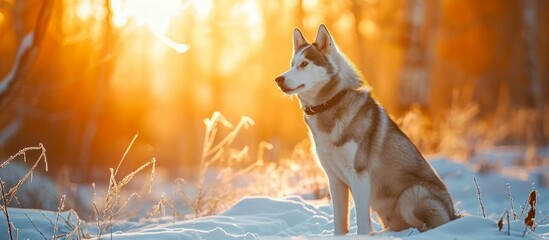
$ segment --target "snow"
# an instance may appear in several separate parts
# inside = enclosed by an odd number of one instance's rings
[[[514,221],[511,214],[510,236],[507,236],[507,222],[500,232],[496,223],[506,208],[510,210],[507,182],[511,187],[514,206],[518,216],[532,187],[539,191],[536,221],[548,216],[549,207],[549,188],[532,184],[538,182],[540,174],[545,173],[538,169],[518,168],[511,165],[502,168],[496,172],[477,172],[470,163],[458,162],[443,156],[430,156],[428,160],[447,185],[454,199],[457,209],[464,217],[423,233],[411,228],[400,232],[382,231],[381,227],[373,217],[373,227],[376,232],[372,239],[549,239],[549,219],[538,226],[534,232],[528,231],[526,237],[522,237],[525,227],[523,223],[525,212],[522,218]],[[216,215],[181,221],[172,222],[172,216],[165,216],[145,221],[140,221],[135,219],[118,221],[113,229],[112,239],[290,239],[315,239],[327,237],[334,239],[363,239],[363,236],[356,236],[356,216],[352,208],[350,216],[350,236],[333,237],[332,210],[328,200],[305,200],[300,196],[288,196],[284,198],[274,198],[263,196],[249,196],[241,199],[229,209]],[[18,229],[19,239],[38,239],[51,238],[57,212],[29,209],[8,208],[10,219]],[[78,224],[76,212],[61,212],[58,233],[65,234],[71,231]],[[474,175],[477,179],[486,213],[486,218],[481,217],[476,189],[472,180]],[[82,230],[86,237],[95,237],[98,231],[93,222],[82,223]],[[8,239],[5,218],[0,218],[0,239]],[[111,232],[103,234],[102,238],[111,238]]]

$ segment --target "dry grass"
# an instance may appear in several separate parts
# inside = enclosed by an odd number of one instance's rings
[[[479,188],[476,177],[474,176],[473,175],[473,179],[477,192],[477,198],[479,202],[479,208],[480,212],[484,218],[486,217],[484,205],[482,201],[480,188]]]
[[[8,235],[10,239],[14,239],[12,228],[16,230],[16,239],[18,239],[17,233],[17,229],[10,220],[9,215],[8,207],[15,197],[17,192],[30,176],[32,182],[32,176],[34,171],[40,162],[43,160],[45,164],[46,171],[48,171],[47,159],[45,154],[46,150],[41,142],[37,147],[29,147],[22,149],[15,154],[10,157],[0,165],[0,170],[6,166],[12,161],[19,158],[17,157],[22,157],[23,161],[27,162],[27,153],[31,151],[40,151],[40,155],[31,168],[24,177],[20,179],[16,185],[10,188],[8,192],[5,191],[5,187],[4,183],[0,178],[1,196],[3,201],[0,207],[6,218],[8,225]]]
[[[8,226],[8,235],[10,239],[18,239],[18,230],[9,219],[9,215],[8,206],[14,201],[20,206],[16,196],[17,192],[21,187],[29,178],[32,182],[32,176],[38,165],[42,160],[45,164],[45,170],[48,171],[48,168],[46,154],[46,150],[41,142],[37,147],[27,147],[22,149],[10,157],[0,165],[0,169],[5,167],[14,160],[22,158],[26,163],[27,159],[27,154],[32,151],[39,151],[40,154],[28,172],[20,179],[16,185],[10,188],[8,192],[6,192],[4,182],[0,180],[0,189],[2,194],[1,198],[3,201],[0,207],[7,220]],[[82,228],[82,221],[77,216],[75,212],[71,211],[68,214],[68,219],[61,215],[61,211],[64,211],[65,201],[65,196],[63,195],[60,201],[56,214],[56,218],[54,222],[43,214],[44,216],[52,225],[53,233],[49,238],[44,235],[37,227],[27,214],[25,212],[25,215],[31,224],[44,239],[56,239],[62,238],[73,239],[81,239],[84,235]],[[64,222],[63,226],[69,227],[60,232],[59,225],[60,221]],[[74,216],[76,224],[70,218]],[[12,231],[13,228],[15,232],[15,237]]]
[[[230,122],[228,122],[220,113],[216,112],[211,117],[204,120],[205,126],[205,133],[201,159],[200,160],[197,183],[192,185],[188,184],[184,179],[175,179],[175,190],[183,200],[183,202],[191,211],[193,215],[197,217],[209,215],[217,212],[220,207],[221,200],[229,190],[220,186],[220,183],[213,186],[206,186],[206,172],[213,164],[223,162],[227,148],[234,140],[237,134],[242,127],[246,128],[253,124],[253,121],[243,118],[235,128]],[[227,135],[218,142],[215,141],[219,130],[218,125],[220,124],[232,130]],[[176,205],[174,202],[174,211],[177,212]],[[193,195],[188,192],[193,190]]]
[[[508,237],[510,234],[510,221],[509,212],[507,208],[506,207],[501,217],[497,223],[499,231],[501,231],[503,227],[504,223],[503,224],[503,219],[506,215],[508,229],[507,232]]]
[[[63,211],[65,207],[65,201],[66,197],[67,196],[63,195],[60,200],[59,206],[57,211],[56,214],[56,221],[55,221],[52,239],[57,239],[57,232],[59,228],[59,219],[61,211]]]
[[[464,106],[452,103],[452,107],[441,115],[431,118],[421,110],[416,108],[412,109],[396,121],[399,126],[424,154],[441,153],[464,160],[469,159],[475,152],[477,148],[488,144],[484,135],[484,125],[476,118],[479,112],[479,106],[471,103]]]
[[[308,140],[297,145],[291,157],[287,159],[282,159],[278,162],[268,162],[264,159],[265,151],[272,150],[272,145],[266,142],[259,143],[256,157],[250,155],[248,145],[238,150],[231,146],[240,131],[253,126],[254,122],[250,118],[244,117],[235,125],[226,120],[221,114],[216,112],[204,121],[206,127],[203,154],[200,160],[199,176],[197,181],[190,184],[180,178],[175,180],[171,200],[162,194],[157,204],[153,205],[146,217],[150,218],[165,215],[168,208],[172,208],[173,220],[211,215],[223,210],[233,204],[235,200],[248,195],[263,195],[279,197],[293,193],[282,189],[299,189],[298,192],[308,192],[316,198],[321,198],[327,195],[325,176],[313,158]],[[92,184],[94,192],[92,205],[99,237],[110,233],[112,238],[113,226],[122,214],[131,200],[140,196],[134,192],[125,197],[129,193],[125,188],[137,174],[141,173],[147,168],[151,168],[150,177],[149,193],[152,189],[152,183],[155,173],[155,162],[154,158],[121,179],[117,176],[123,167],[123,163],[137,137],[137,133],[120,160],[116,168],[109,168],[110,177],[105,195],[98,199],[94,184]],[[69,198],[62,196],[54,220],[42,215],[51,223],[53,235],[48,237],[35,226],[34,222],[27,216],[31,224],[45,239],[72,238],[80,239],[86,236],[82,228],[83,223],[71,209],[67,219],[61,214]],[[7,206],[15,196],[18,188],[30,177],[40,161],[46,161],[45,149],[41,144],[37,147],[29,147],[23,149],[0,165],[0,169],[21,155],[26,162],[27,151],[40,150],[41,154],[29,172],[21,179],[17,185],[1,196],[5,199],[1,207],[10,223]],[[182,203],[192,212],[188,214],[180,213],[177,207]],[[219,136],[222,127],[229,130],[225,135]],[[60,223],[70,228],[60,231]],[[13,225],[8,231],[15,230],[17,236],[17,230]]]
[[[533,188],[528,195],[523,207],[521,206],[522,211],[518,217],[514,211],[513,198],[511,192],[511,186],[507,183],[508,192],[508,196],[509,202],[511,209],[513,209],[511,214],[508,208],[505,208],[502,215],[498,221],[497,224],[499,231],[501,231],[504,224],[503,220],[506,216],[507,228],[507,235],[510,236],[510,222],[510,215],[513,214],[513,220],[521,220],[525,209],[527,214],[523,220],[524,226],[524,230],[521,237],[525,237],[529,232],[535,232],[537,226],[545,222],[549,217],[549,216],[546,216],[537,222],[536,223],[537,205],[539,194],[535,188]],[[477,184],[475,176],[473,178],[474,182],[477,189],[477,196],[479,200],[480,209],[484,210],[484,207],[480,197],[480,189]],[[483,216],[485,217],[484,211],[482,211]],[[538,212],[541,214],[541,211]]]
[[[549,129],[549,106],[542,111],[530,108],[511,108],[509,104],[501,103],[492,115],[481,115],[479,105],[472,102],[464,104],[459,103],[459,93],[454,92],[451,106],[447,110],[436,116],[430,116],[419,108],[413,108],[396,121],[402,129],[424,154],[440,153],[448,155],[464,161],[472,158],[480,148],[501,145],[521,145],[533,149],[530,155],[524,157],[524,163],[529,166],[535,166],[542,163],[535,153],[537,147],[548,143]]]
[[[511,209],[513,216],[513,220],[516,220],[517,218],[516,211],[515,213],[514,203],[511,191],[511,186],[508,182],[507,184],[508,192],[508,197],[511,208]],[[508,211],[507,214],[509,215]]]
[[[7,202],[4,184],[4,182],[0,180],[0,188],[2,196],[3,203],[2,204],[2,210],[6,218],[7,223],[8,227],[8,235],[11,240],[13,240],[13,237],[12,228],[15,228],[10,220],[10,216],[8,211],[7,208]]]
[[[523,233],[523,237],[525,236],[528,230],[534,231],[535,227],[536,208],[537,202],[537,191],[533,188],[528,197],[527,203],[528,202],[529,209],[526,216],[524,220],[525,226],[524,232]]]
[[[450,108],[438,116],[431,117],[419,108],[412,109],[396,121],[402,129],[423,154],[442,154],[464,162],[472,162],[478,173],[482,174],[486,172],[499,172],[505,167],[502,161],[488,161],[482,156],[486,151],[497,146],[519,146],[525,149],[524,153],[517,156],[514,160],[515,165],[526,168],[543,168],[549,166],[549,157],[539,155],[540,148],[549,145],[549,105],[541,111],[530,108],[511,108],[509,104],[501,103],[491,115],[482,115],[477,104],[469,102],[465,104],[458,104],[459,94],[455,93]],[[545,187],[549,186],[549,173],[541,172],[535,184]]]
[[[220,112],[214,112],[211,118],[204,119],[205,129],[205,135],[199,167],[197,182],[193,184],[189,184],[183,179],[175,179],[175,196],[179,197],[191,212],[192,217],[198,217],[212,215],[224,209],[232,203],[235,196],[231,182],[235,179],[263,165],[263,159],[257,159],[257,161],[244,163],[248,152],[247,146],[240,150],[231,149],[231,146],[239,132],[254,125],[254,121],[247,117],[242,117],[240,121],[235,125],[231,124]],[[175,207],[178,199],[174,197],[171,204],[174,212],[174,216],[181,216]],[[221,126],[230,131],[224,136],[218,136]],[[215,175],[215,184],[208,184],[209,173]],[[233,168],[235,164],[246,164],[247,166],[239,169]],[[208,171],[217,171],[210,173]]]
[[[166,210],[166,205],[171,205],[163,192],[158,203],[153,206],[151,211],[147,214],[147,218],[151,218],[160,216],[165,215]]]
[[[48,167],[46,155],[46,150],[41,142],[37,147],[27,147],[19,151],[14,155],[13,155],[0,165],[0,170],[6,166],[12,161],[16,159],[20,156],[22,156],[24,162],[28,161],[27,160],[27,152],[39,150],[40,154],[38,158],[34,164],[24,177],[20,179],[16,185],[10,188],[10,190],[6,194],[7,198],[7,202],[4,202],[3,206],[7,206],[11,203],[15,196],[17,191],[30,176],[32,182],[32,176],[35,169],[42,160],[44,161],[45,165],[45,170],[48,171]]]
[[[93,207],[95,211],[96,224],[99,232],[99,237],[109,230],[112,238],[112,228],[115,223],[116,219],[122,212],[130,200],[134,198],[138,194],[133,193],[123,201],[122,194],[121,195],[123,189],[135,176],[146,168],[150,166],[151,170],[150,179],[149,194],[152,189],[152,184],[154,179],[155,169],[155,164],[156,160],[154,158],[144,164],[120,180],[116,179],[119,170],[126,156],[139,134],[136,134],[122,157],[116,169],[110,168],[110,177],[106,195],[103,200],[100,207],[94,198]]]
[[[252,194],[276,197],[283,197],[288,195],[303,194],[309,195],[309,198],[320,199],[327,197],[328,193],[327,186],[327,180],[325,174],[316,160],[311,148],[309,140],[304,140],[296,145],[290,157],[281,159],[277,162],[271,162],[260,168],[251,176],[255,184],[251,185],[248,189]]]
[[[212,117],[204,120],[206,128],[202,156],[200,162],[198,178],[194,184],[180,178],[175,180],[172,200],[166,200],[164,206],[171,206],[174,218],[198,217],[211,215],[223,210],[232,205],[236,199],[250,195],[262,195],[274,197],[281,197],[292,194],[303,193],[309,193],[315,198],[321,198],[327,196],[327,185],[324,174],[314,159],[308,141],[304,141],[296,146],[292,155],[289,159],[282,159],[277,162],[269,162],[264,159],[265,151],[271,150],[273,146],[266,142],[260,142],[258,146],[257,155],[252,157],[249,153],[249,145],[237,150],[230,145],[241,130],[251,127],[254,123],[252,119],[243,116],[235,126],[219,113],[215,112]],[[174,206],[178,206],[178,202],[183,202],[190,211],[190,216],[182,215]],[[218,136],[221,127],[229,130],[226,135]]]

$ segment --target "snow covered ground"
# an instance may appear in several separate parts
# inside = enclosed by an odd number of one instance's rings
[[[464,217],[429,231],[421,233],[416,229],[410,229],[399,232],[380,232],[371,238],[378,239],[549,239],[549,219],[538,225],[534,232],[528,231],[526,237],[522,237],[525,228],[523,221],[526,213],[518,220],[511,220],[510,236],[507,236],[507,224],[498,232],[497,221],[505,209],[510,209],[507,183],[511,186],[515,209],[518,216],[533,186],[539,192],[536,218],[537,222],[549,215],[549,188],[537,185],[545,180],[548,169],[532,169],[518,168],[512,165],[500,164],[497,172],[491,171],[479,173],[468,164],[459,163],[442,156],[429,156],[430,162],[447,185],[454,199],[457,209]],[[173,222],[170,215],[143,222],[135,220],[118,221],[112,232],[112,239],[281,239],[285,238],[300,239],[316,239],[322,237],[331,237],[333,233],[332,220],[332,211],[328,200],[305,200],[299,196],[290,196],[280,199],[258,196],[250,196],[240,200],[231,208],[217,215],[189,220]],[[24,209],[8,208],[10,219],[17,228],[19,239],[49,239],[53,234],[57,217],[55,212]],[[77,215],[73,212],[63,212],[59,218],[59,229],[55,232],[62,235],[73,231],[77,225]],[[505,162],[506,157],[517,152],[503,149],[482,157],[483,161],[494,161],[494,159]],[[486,213],[486,219],[480,215],[476,189],[472,179],[475,175],[477,179]],[[356,236],[356,225],[354,209],[350,215],[350,236],[339,237],[335,239],[364,239]],[[80,226],[85,236],[97,237],[97,229],[92,221]],[[8,239],[6,224],[6,219],[2,217],[0,221],[0,239]],[[382,230],[373,217],[375,231]],[[101,237],[111,239],[110,232]]]

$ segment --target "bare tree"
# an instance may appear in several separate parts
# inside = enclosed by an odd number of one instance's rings
[[[89,173],[89,165],[93,142],[95,138],[98,126],[97,122],[102,108],[103,102],[106,97],[108,84],[111,78],[115,66],[117,45],[118,42],[111,26],[112,12],[110,0],[105,0],[106,15],[104,23],[103,45],[102,43],[101,53],[98,58],[100,63],[98,66],[97,80],[94,93],[95,94],[92,104],[92,109],[87,109],[84,111],[89,111],[89,116],[87,117],[83,127],[83,131],[79,141],[77,163],[77,168],[82,169],[85,174]],[[84,178],[88,178],[88,176],[83,176]]]
[[[523,4],[523,21],[524,35],[523,35],[526,54],[526,73],[531,99],[530,103],[536,108],[543,110],[543,90],[540,79],[539,63],[538,58],[539,47],[538,40],[539,39],[538,32],[539,27],[537,10],[538,0],[526,0],[522,2]]]
[[[355,37],[355,46],[357,47],[358,55],[358,68],[362,70],[363,72],[365,69],[365,62],[366,52],[363,41],[362,35],[360,31],[360,25],[362,18],[362,14],[365,3],[362,1],[353,0],[352,3],[352,8],[351,10],[354,16],[355,20],[354,28],[353,29]]]
[[[34,30],[24,36],[20,44],[16,53],[14,64],[7,74],[0,82],[0,111],[4,110],[11,104],[24,82],[24,80],[37,57],[48,25],[52,9],[53,0],[43,0],[36,22]],[[6,128],[0,130],[0,143],[2,143],[8,139],[17,132],[21,124],[22,119],[20,110],[18,111],[17,116],[12,118],[12,122],[8,124]]]
[[[524,33],[523,32],[525,55],[525,68],[529,89],[528,102],[542,117],[544,114],[544,89],[541,80],[539,56],[539,33],[538,10],[539,0],[525,0],[523,3],[523,12],[522,16]],[[543,133],[538,132],[535,137],[534,142],[545,142],[546,138]],[[543,129],[543,116],[539,121],[540,129]]]
[[[414,103],[418,103],[422,106],[426,106],[427,103],[428,75],[426,67],[425,50],[425,46],[423,36],[425,25],[426,0],[411,0],[406,2],[406,27],[408,30],[407,38],[405,44],[404,63],[400,75],[400,92],[399,90],[400,104],[405,108]]]

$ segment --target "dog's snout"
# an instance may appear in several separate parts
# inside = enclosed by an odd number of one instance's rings
[[[278,85],[279,83],[279,85],[284,83],[285,79],[285,77],[283,76],[277,76],[275,80]]]

